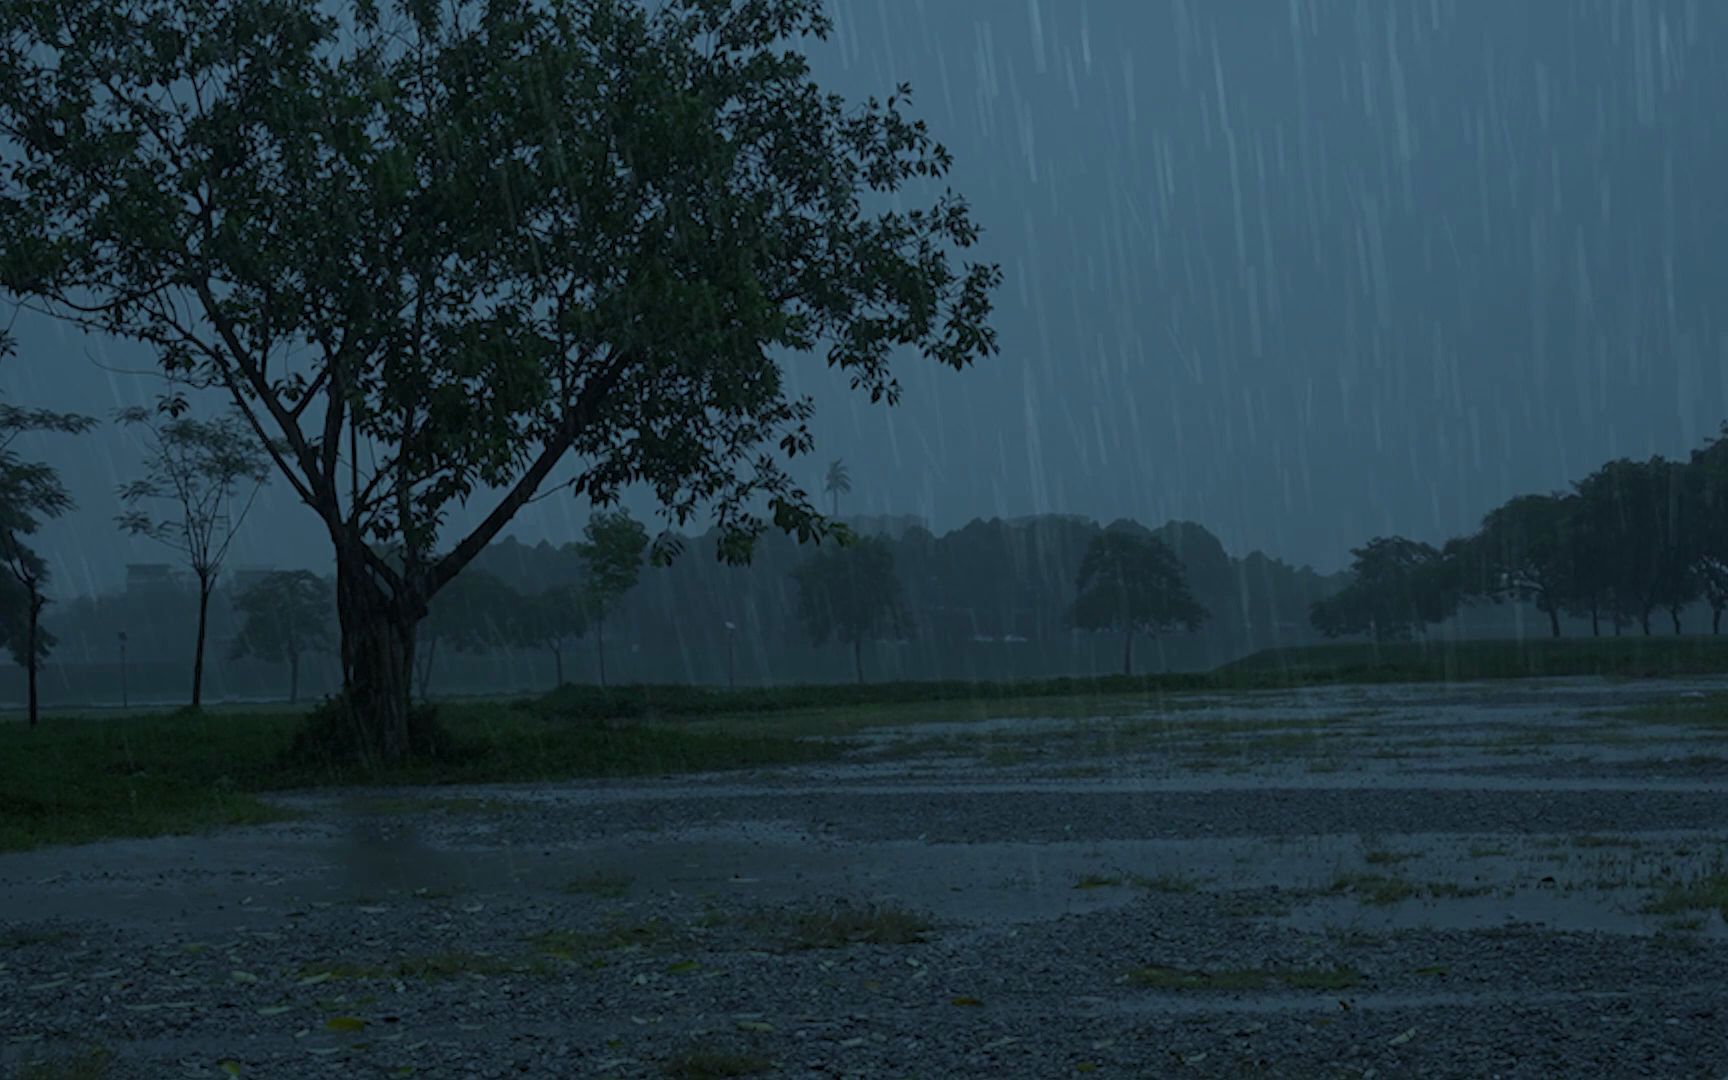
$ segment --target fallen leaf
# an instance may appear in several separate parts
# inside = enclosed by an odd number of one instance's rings
[[[774,1025],[764,1021],[738,1020],[735,1024],[739,1030],[755,1032],[771,1032],[775,1030]]]
[[[231,1076],[237,1076],[241,1075],[241,1066],[239,1062],[231,1059],[226,1059],[218,1063],[219,1067],[226,1073]]]
[[[672,964],[665,970],[669,973],[678,974],[685,974],[694,972],[700,969],[700,965],[697,961],[690,960]]]
[[[320,984],[333,979],[333,973],[329,972],[324,972],[308,976],[300,979],[298,984],[302,986],[308,986]]]
[[[324,1025],[328,1030],[340,1032],[358,1032],[365,1028],[365,1021],[359,1018],[347,1016],[336,1016],[326,1020]]]
[[[979,999],[975,997],[961,995],[951,999],[951,1004],[956,1006],[975,1007],[981,1007],[984,1003]]]
[[[1088,1073],[1096,1071],[1098,1067],[1096,1063],[1090,1062],[1081,1062],[1076,1064],[1075,1069],[1077,1072]]]
[[[1444,976],[1449,973],[1449,969],[1444,966],[1435,965],[1416,969],[1415,973],[1419,975],[1438,976]]]
[[[293,1007],[290,1005],[277,1005],[273,1006],[260,1007],[256,1011],[259,1016],[271,1016],[280,1015],[290,1011]]]
[[[247,984],[256,983],[260,980],[257,975],[243,970],[235,970],[231,972],[231,978],[234,982]]]
[[[1412,1027],[1389,1040],[1389,1046],[1400,1046],[1408,1043],[1415,1037],[1417,1029]]]

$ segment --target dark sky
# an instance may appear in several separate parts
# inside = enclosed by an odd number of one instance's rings
[[[817,394],[819,454],[801,473],[813,485],[831,456],[849,462],[855,492],[841,510],[922,513],[939,532],[978,516],[1063,512],[1157,523],[1172,516],[1202,521],[1238,555],[1254,548],[1330,571],[1348,563],[1348,547],[1393,531],[1434,542],[1467,530],[1512,494],[1561,488],[1612,456],[1683,455],[1728,417],[1725,236],[1728,3],[1702,2],[1311,0],[835,0],[836,35],[813,54],[823,84],[854,99],[912,82],[914,107],[957,158],[950,180],[987,231],[980,254],[1001,263],[1000,357],[960,374],[908,355],[898,366],[907,399],[894,411],[851,398],[815,357],[793,361],[791,386]],[[123,435],[32,440],[21,449],[61,465],[82,506],[44,535],[70,591],[118,584],[124,562],[163,556],[114,532],[114,489],[136,449]],[[151,382],[98,367],[149,368],[151,357],[135,347],[85,337],[26,313],[18,322],[22,353],[0,376],[10,401],[103,413],[156,392]],[[327,540],[281,482],[262,498],[229,564],[326,565]],[[573,539],[587,512],[564,492],[530,508],[509,531],[527,541]]]

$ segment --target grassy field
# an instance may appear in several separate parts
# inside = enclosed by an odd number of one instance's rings
[[[1728,637],[1657,636],[1626,637],[1420,642],[1377,645],[1354,643],[1265,650],[1219,668],[1207,676],[1218,688],[1356,683],[1470,681],[1528,677],[1599,676],[1628,678],[1728,674]]]
[[[537,700],[445,702],[439,714],[461,750],[454,758],[373,774],[282,763],[306,710],[245,708],[201,713],[109,713],[98,717],[49,714],[35,731],[16,723],[0,724],[0,851],[115,837],[184,833],[207,827],[265,822],[281,815],[258,795],[274,790],[353,784],[428,785],[657,775],[786,765],[833,759],[849,749],[845,738],[876,726],[1006,716],[1088,717],[1177,710],[1204,703],[1207,694],[1345,683],[1461,681],[1555,675],[1670,676],[1728,672],[1728,638],[1633,638],[1581,640],[1330,646],[1262,652],[1207,674],[1043,680],[1014,683],[904,683],[727,690],[670,686],[604,688],[568,685]],[[1680,707],[1682,715],[1642,718],[1714,727],[1728,715],[1728,699],[1714,697]]]

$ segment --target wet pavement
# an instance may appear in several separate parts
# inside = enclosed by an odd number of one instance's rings
[[[1445,687],[1377,687],[1189,698],[1155,708],[1126,705],[1098,718],[1008,718],[871,730],[848,761],[803,769],[671,780],[284,794],[298,821],[207,836],[112,842],[0,856],[0,1065],[96,1041],[116,1052],[116,1075],[150,1075],[150,1062],[211,1068],[249,1054],[249,1075],[287,1075],[316,1042],[318,1068],[362,1067],[373,1043],[334,1037],[296,987],[338,950],[414,952],[417,925],[437,927],[439,949],[517,950],[535,928],[668,920],[690,927],[755,911],[806,912],[846,904],[884,905],[927,915],[952,967],[967,969],[987,941],[1015,942],[1001,979],[1028,978],[1020,1004],[1088,1024],[1206,1016],[1221,1030],[1259,1013],[1299,1017],[1338,1009],[1393,1020],[1462,1008],[1481,1019],[1515,1006],[1544,1016],[1663,1005],[1665,993],[1728,1003],[1728,746],[1728,728],[1703,715],[1660,718],[1627,710],[1703,701],[1728,679],[1663,682],[1544,681]],[[243,972],[280,997],[224,1024],[153,1029],[119,986],[99,1002],[65,998],[63,1016],[14,996],[56,994],[133,956],[168,954],[222,938],[262,950]],[[1341,956],[1373,977],[1340,992],[1122,990],[1123,967],[1154,938],[1213,967],[1262,967],[1268,954]],[[602,1037],[646,1006],[599,1011],[567,1031],[584,1076],[657,1074],[672,1042],[701,1035],[711,1011],[688,994],[620,1054]],[[427,987],[418,1022],[402,1004],[396,1021],[425,1033],[420,1075],[470,1075],[477,1036],[435,1052],[442,989]],[[1717,1037],[1688,1032],[1649,1035],[1686,1075],[1709,1075]],[[1489,972],[1466,986],[1423,987],[1424,951],[1459,951]],[[706,968],[734,964],[740,986],[766,953],[748,942],[684,946]],[[833,976],[803,959],[765,979],[760,998]],[[850,1075],[806,1069],[808,1057],[764,1035],[767,1056],[787,1075]],[[513,989],[515,1020],[556,1006],[541,981]],[[1190,1075],[1233,1075],[1242,1058],[1198,1049]],[[856,965],[931,946],[863,944],[843,951]],[[1375,1051],[1394,1075],[1424,1052],[1411,1039]],[[983,1044],[976,1032],[942,1044],[962,1064]],[[864,995],[845,1007],[891,1024]],[[1065,968],[1077,950],[1092,956],[1092,969]],[[631,945],[616,967],[647,961]],[[922,1075],[973,1074],[959,1065]]]

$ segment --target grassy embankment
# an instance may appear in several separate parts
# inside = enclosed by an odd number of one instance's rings
[[[282,763],[304,713],[290,710],[46,717],[38,730],[0,722],[0,851],[115,837],[182,833],[212,826],[264,822],[282,815],[257,795],[274,790],[352,784],[426,785],[654,775],[784,765],[834,758],[848,749],[845,736],[888,724],[1023,714],[1083,716],[1182,705],[1189,695],[1352,683],[1459,681],[1557,675],[1672,676],[1728,672],[1728,638],[1640,638],[1326,647],[1265,651],[1209,673],[988,684],[925,683],[757,688],[730,691],[688,687],[563,688],[537,700],[445,703],[440,715],[464,751],[454,760],[416,764],[381,775]],[[1687,707],[1720,710],[1724,704],[1713,699]]]

